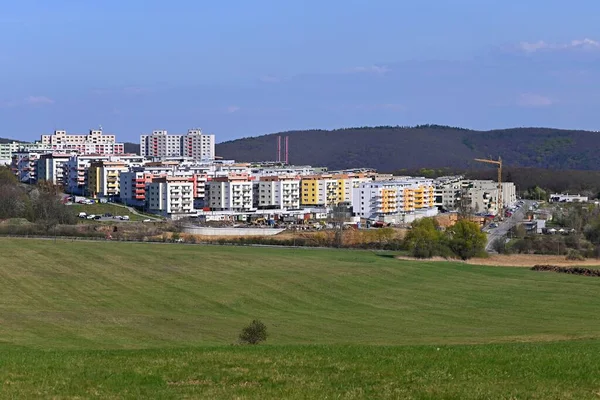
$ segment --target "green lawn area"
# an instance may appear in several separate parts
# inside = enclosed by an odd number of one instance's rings
[[[114,204],[104,203],[96,203],[94,204],[74,204],[67,206],[75,215],[79,215],[80,212],[86,212],[89,216],[90,214],[99,215],[103,215],[106,213],[111,213],[114,217],[114,215],[125,216],[129,216],[131,221],[140,221],[146,218],[132,213],[126,208]]]
[[[598,398],[600,391],[600,302],[598,278],[534,272],[524,268],[479,267],[461,263],[409,262],[366,251],[261,248],[129,243],[105,243],[15,239],[0,239],[0,390],[0,397],[225,398],[558,398]],[[270,336],[267,343],[254,347],[232,346],[242,327],[257,317],[267,324]]]

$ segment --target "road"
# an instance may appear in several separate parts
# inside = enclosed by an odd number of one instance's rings
[[[525,200],[523,206],[517,210],[515,212],[510,218],[504,218],[506,219],[498,224],[500,225],[496,228],[490,228],[488,227],[484,228],[484,232],[488,233],[488,239],[486,247],[486,251],[490,252],[493,251],[492,246],[495,239],[501,238],[505,238],[510,230],[512,228],[524,219],[525,215],[529,208],[533,203],[532,201]]]

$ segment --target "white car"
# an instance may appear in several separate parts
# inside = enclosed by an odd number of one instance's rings
[[[128,216],[121,216],[120,219],[122,220],[127,221],[131,218]]]
[[[89,216],[88,214],[86,218],[91,220],[92,219],[96,218],[95,217],[95,216],[94,214],[90,214]]]

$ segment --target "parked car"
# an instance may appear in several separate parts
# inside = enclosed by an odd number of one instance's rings
[[[93,214],[91,214],[86,217],[86,218],[90,220],[95,218],[95,215]]]
[[[105,212],[104,217],[112,217],[112,214],[110,213],[106,213]]]
[[[95,220],[99,220],[103,217],[101,215],[97,215],[95,216],[94,217]]]
[[[121,219],[122,217],[118,215],[116,215],[112,217],[114,218],[112,219]]]
[[[83,212],[80,212],[78,216],[80,218],[85,218],[87,217],[87,213]]]
[[[152,222],[152,220],[150,219],[144,219],[143,222],[145,223]]]
[[[128,220],[131,218],[128,216],[121,216],[121,218],[119,219],[124,220]]]

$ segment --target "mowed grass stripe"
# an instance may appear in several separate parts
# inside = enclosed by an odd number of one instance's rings
[[[145,348],[228,344],[235,341],[241,328],[253,318],[260,318],[268,325],[272,344],[412,344],[477,343],[600,337],[600,279],[535,272],[522,268],[479,267],[461,263],[407,262],[365,251],[257,248],[9,239],[0,239],[0,284],[3,294],[0,300],[0,340],[22,346],[60,348]]]

